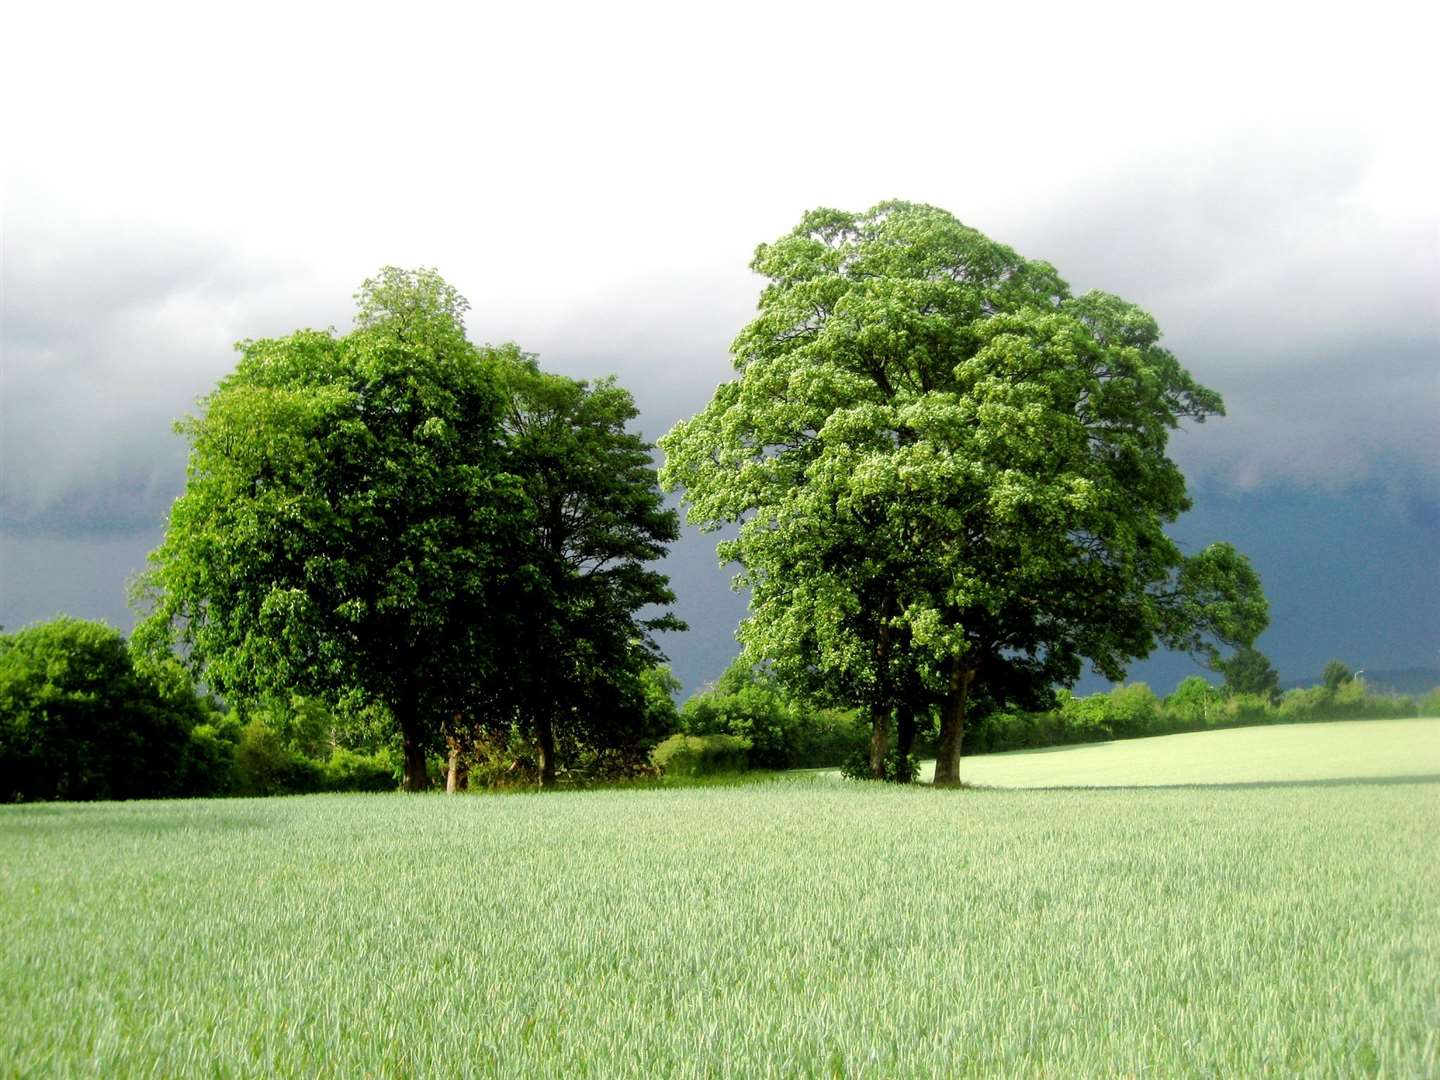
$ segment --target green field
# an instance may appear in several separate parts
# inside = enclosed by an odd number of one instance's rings
[[[1440,1064],[1440,720],[1242,730],[975,759],[966,778],[1059,790],[906,790],[804,777],[751,786],[449,798],[393,795],[6,807],[0,816],[0,1075],[490,1075],[505,1076],[1434,1075]]]

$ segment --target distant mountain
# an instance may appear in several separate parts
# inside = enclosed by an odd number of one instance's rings
[[[1395,693],[1413,696],[1423,695],[1440,686],[1440,668],[1371,669],[1361,669],[1368,688],[1373,691]],[[1319,674],[1309,679],[1284,681],[1280,684],[1281,690],[1313,686],[1323,683]]]

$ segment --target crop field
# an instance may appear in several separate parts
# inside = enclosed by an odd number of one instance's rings
[[[1190,733],[966,758],[962,760],[962,782],[990,787],[1145,786],[1336,782],[1369,779],[1393,782],[1406,778],[1440,780],[1440,721],[1433,719],[1400,719],[1265,726]],[[933,763],[922,767],[923,778],[933,775]]]
[[[1044,789],[901,790],[807,776],[748,786],[471,797],[368,795],[0,808],[0,1075],[968,1076],[1417,1076],[1440,1070],[1440,720],[1294,727],[1290,757],[1255,771],[1250,731],[1207,733],[1194,743],[1218,779],[1196,780],[1184,753],[1140,746],[1129,775],[1098,746],[976,760],[974,779],[999,784],[1004,769],[1045,769]],[[1083,789],[1100,761],[1107,785],[1191,785]]]

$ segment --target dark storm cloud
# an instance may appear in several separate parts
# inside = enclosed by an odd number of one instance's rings
[[[1336,491],[1373,481],[1402,488],[1419,483],[1440,496],[1440,425],[1433,420],[1440,397],[1440,250],[1432,228],[1414,217],[1390,220],[1374,208],[1375,158],[1366,138],[1340,131],[1323,138],[1298,135],[1264,142],[1243,138],[1148,160],[1143,166],[1080,186],[1036,215],[1015,222],[1003,237],[1026,254],[1053,262],[1077,291],[1098,287],[1133,300],[1157,317],[1171,349],[1201,382],[1223,393],[1230,416],[1177,439],[1176,452],[1187,467],[1248,490],[1296,483]]]
[[[1425,549],[1433,548],[1440,503],[1440,330],[1440,273],[1433,239],[1418,235],[1415,220],[1383,221],[1364,209],[1370,174],[1367,144],[1342,140],[1259,146],[1241,141],[1151,160],[1075,184],[1042,203],[980,212],[941,192],[914,192],[1024,253],[1053,262],[1077,291],[1101,287],[1133,300],[1158,317],[1169,345],[1199,380],[1224,394],[1229,416],[1177,432],[1171,447],[1197,491],[1197,509],[1180,529],[1198,542],[1224,538],[1255,546],[1276,604],[1276,626],[1263,642],[1288,678],[1337,652],[1378,667],[1433,661],[1422,641],[1413,657],[1364,654],[1366,635],[1395,651],[1434,632],[1422,614],[1398,614],[1384,635],[1373,631],[1374,596],[1440,606]],[[0,621],[11,626],[64,609],[126,622],[122,585],[159,539],[165,512],[183,484],[184,445],[170,427],[234,363],[234,340],[349,321],[351,291],[366,272],[261,263],[229,243],[177,233],[6,222],[0,384]],[[752,315],[762,282],[745,268],[755,243],[773,240],[800,217],[738,235],[701,237],[688,265],[638,254],[629,271],[600,281],[538,282],[528,295],[454,264],[439,267],[473,302],[469,331],[475,341],[516,341],[551,369],[590,379],[612,373],[636,396],[642,432],[652,440],[707,402],[716,384],[732,377],[728,344]],[[744,607],[713,558],[714,538],[688,532],[667,563],[691,631],[665,642],[688,688],[714,676],[735,653],[734,626]],[[1330,647],[1309,590],[1322,587],[1294,558],[1347,583],[1371,580],[1364,539],[1368,528],[1383,528],[1390,585],[1332,590],[1328,624],[1346,628],[1345,650]],[[1296,528],[1322,531],[1291,547],[1270,540]],[[1174,672],[1160,660],[1159,689]]]
[[[0,432],[0,520],[6,533],[57,537],[120,534],[156,527],[183,480],[184,445],[171,428],[234,362],[233,341],[274,328],[276,314],[294,306],[273,268],[245,262],[223,244],[202,239],[129,230],[99,231],[89,234],[32,230],[7,224],[3,279],[4,313],[0,325],[0,391],[4,422]]]

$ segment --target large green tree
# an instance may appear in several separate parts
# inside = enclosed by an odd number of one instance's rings
[[[739,633],[746,652],[800,689],[863,704],[872,717],[872,770],[883,776],[893,715],[904,728],[918,710],[941,707],[937,783],[956,783],[967,708],[973,699],[1035,703],[1056,684],[1074,683],[1085,660],[1112,680],[1159,643],[1213,657],[1221,644],[1248,644],[1267,622],[1258,579],[1242,555],[1223,543],[1187,557],[1163,531],[1189,504],[1182,475],[1166,454],[1168,434],[1182,419],[1200,421],[1223,410],[1219,396],[1195,382],[1163,346],[1154,319],[1120,298],[1096,292],[1075,298],[1050,265],[1030,261],[932,207],[890,201],[863,213],[814,210],[786,237],[758,249],[751,267],[767,278],[756,317],[732,346],[738,378],[717,388],[710,406],[663,437],[665,485],[683,488],[691,520],[708,529],[739,521],[738,538],[720,544],[721,558],[740,562],[752,608]]]
[[[426,756],[446,719],[468,708],[497,671],[494,610],[529,517],[520,483],[505,469],[504,397],[494,363],[464,337],[465,300],[434,272],[386,269],[357,293],[359,309],[353,333],[301,330],[287,337],[242,342],[240,363],[178,428],[191,442],[186,490],[172,508],[165,537],[137,591],[149,614],[136,633],[152,649],[165,650],[175,641],[214,691],[239,698],[296,693],[384,706],[397,725],[404,752],[404,786],[411,791],[426,786]]]

